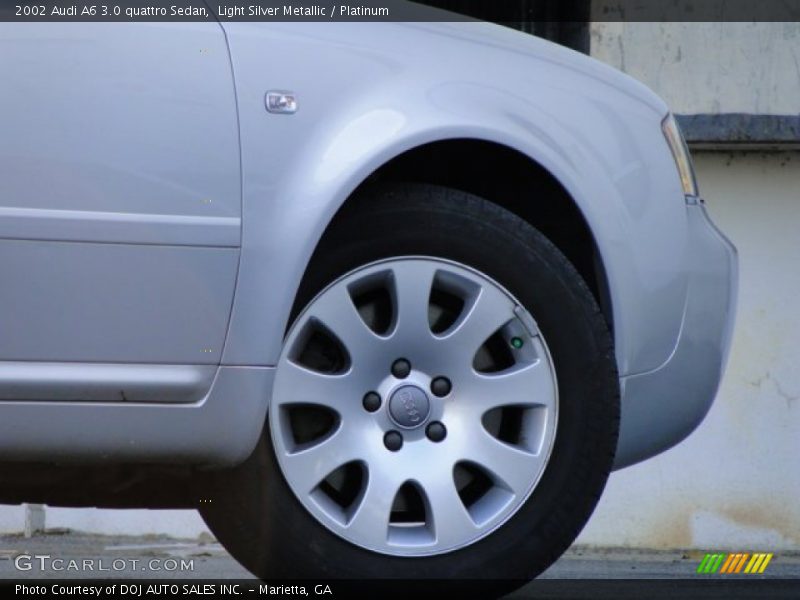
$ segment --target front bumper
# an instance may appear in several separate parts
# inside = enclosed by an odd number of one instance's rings
[[[716,395],[729,353],[735,316],[738,281],[738,259],[735,247],[716,227],[710,219],[702,202],[687,197],[687,216],[690,250],[687,257],[689,272],[687,296],[679,338],[670,358],[656,370],[621,379],[621,417],[620,434],[614,468],[622,468],[655,455],[675,445],[689,435],[705,417]]]

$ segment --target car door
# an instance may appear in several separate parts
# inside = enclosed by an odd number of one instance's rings
[[[238,130],[232,73],[224,35],[218,23],[8,23],[0,25],[0,316],[0,399],[189,401],[201,397],[209,385],[221,356],[233,297],[240,242],[241,206]]]

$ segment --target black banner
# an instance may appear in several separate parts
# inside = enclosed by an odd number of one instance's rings
[[[266,22],[299,21],[459,21],[476,19],[500,22],[576,22],[599,21],[624,22],[649,21],[719,21],[740,22],[765,21],[800,21],[800,0],[463,0],[359,0],[343,3],[332,0],[313,1],[267,0],[121,0],[92,2],[88,0],[27,0],[15,2],[3,2],[0,8],[0,21],[12,22],[95,21],[257,21]]]
[[[347,598],[378,597],[382,600],[415,598],[454,598],[462,599],[507,597],[511,599],[637,599],[713,598],[717,599],[786,598],[796,599],[800,590],[800,580],[772,579],[747,580],[737,577],[710,579],[699,576],[693,579],[651,580],[568,580],[542,579],[522,586],[522,582],[479,580],[471,581],[345,580],[312,581],[202,580],[163,579],[159,580],[116,579],[12,580],[0,581],[0,592],[18,598],[157,598],[279,598]]]

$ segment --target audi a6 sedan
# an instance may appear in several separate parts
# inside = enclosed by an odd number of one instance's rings
[[[211,530],[242,564],[261,578],[304,577],[527,580],[539,574],[571,544],[589,518],[610,472],[654,456],[682,440],[700,423],[713,400],[726,361],[735,309],[736,251],[706,215],[683,138],[666,105],[642,84],[581,54],[501,27],[479,23],[202,23],[16,23],[0,27],[0,451],[0,501],[78,506],[198,508]]]

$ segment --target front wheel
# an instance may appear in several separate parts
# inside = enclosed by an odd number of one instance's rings
[[[262,578],[349,577],[526,580],[538,575],[569,546],[590,516],[610,471],[616,444],[619,413],[618,385],[608,329],[590,292],[576,270],[548,240],[528,224],[502,208],[468,194],[431,186],[410,185],[373,189],[355,201],[326,234],[304,278],[276,372],[267,428],[256,451],[242,466],[215,476],[214,499],[202,513],[212,530],[237,559]]]

